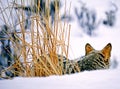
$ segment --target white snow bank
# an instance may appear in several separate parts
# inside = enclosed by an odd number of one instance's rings
[[[60,76],[41,77],[37,78],[39,77],[33,78],[20,78],[22,77],[15,78],[11,80],[4,80],[0,81],[0,88],[3,89],[17,89],[15,88],[20,89],[120,89],[120,77],[117,77],[120,75],[120,71],[116,70],[100,70],[98,71],[84,72],[76,74]]]

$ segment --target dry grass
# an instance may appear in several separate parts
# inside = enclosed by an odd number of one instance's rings
[[[53,26],[49,23],[51,22],[50,15],[48,14],[50,10],[49,7],[46,7],[46,14],[42,17],[37,13],[32,13],[32,15],[30,19],[31,23],[30,30],[26,30],[24,27],[25,23],[25,12],[21,9],[16,10],[16,12],[15,12],[18,19],[18,24],[20,27],[20,31],[15,31],[15,29],[11,30],[9,34],[14,33],[14,39],[10,34],[10,39],[12,43],[12,47],[14,48],[14,53],[15,53],[13,57],[15,61],[15,63],[9,69],[15,68],[14,73],[16,75],[27,77],[42,76],[57,75],[62,75],[62,66],[58,66],[58,54],[66,56],[66,58],[68,57],[68,53],[70,36],[70,25],[64,22],[64,23],[61,22],[59,16],[60,18],[58,6],[56,4],[55,20]],[[8,21],[9,16],[8,15],[6,19],[4,15],[7,15],[5,9],[0,11],[2,11],[3,15],[3,21],[11,28],[13,28],[13,24],[11,25]],[[13,9],[14,6],[19,6],[16,4],[15,3],[13,7],[12,5],[14,4],[7,3],[9,4],[7,9],[10,13]],[[21,5],[24,6],[24,4],[23,0],[21,0]],[[14,14],[11,13],[12,17],[14,17]],[[38,6],[38,13],[39,11],[39,4]],[[41,18],[43,18],[43,19],[41,22]],[[42,23],[43,21],[45,24],[45,25]],[[9,8],[12,8],[11,10]]]

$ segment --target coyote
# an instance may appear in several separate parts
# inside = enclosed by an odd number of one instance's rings
[[[76,59],[70,60],[66,57],[62,55],[55,55],[58,57],[55,59],[58,59],[58,62],[56,66],[55,66],[59,71],[59,67],[62,71],[61,70],[62,75],[66,74],[70,74],[84,71],[96,70],[103,69],[108,69],[110,64],[110,59],[112,46],[111,43],[109,43],[101,50],[95,50],[88,42],[85,47],[85,56],[81,57]],[[41,56],[41,59],[45,61],[41,61],[40,59],[37,60],[40,60],[34,63],[38,63],[33,65],[41,65],[40,66],[46,63],[47,68],[52,71],[52,69],[49,62],[47,61],[45,57]],[[47,71],[46,70],[42,71],[44,70],[39,70],[38,67],[39,66],[35,66],[37,67],[34,67],[35,71],[37,71],[38,73],[38,70],[41,71],[41,73],[43,73],[42,76],[46,76],[46,73],[43,71]],[[45,55],[49,57],[51,56],[49,55]],[[39,72],[38,75],[34,74],[37,76],[39,76]]]
[[[63,63],[62,61],[63,69],[63,74],[69,74],[73,73],[80,72],[87,70],[87,71],[94,70],[104,69],[108,69],[110,64],[110,59],[112,46],[111,43],[109,43],[101,50],[95,50],[88,42],[85,47],[85,56],[81,57],[82,58],[78,58],[74,60],[70,60],[64,57],[63,58]]]
[[[58,59],[57,65],[53,67],[56,67],[59,71],[59,69],[62,70],[60,74],[64,75],[65,74],[69,74],[85,71],[95,70],[104,69],[108,69],[110,64],[110,59],[112,47],[113,46],[109,43],[101,50],[95,50],[88,42],[85,47],[85,56],[72,60],[70,60],[66,57],[61,55],[56,55],[57,58],[55,59]],[[46,55],[46,56],[40,56],[40,59],[34,60],[34,62],[30,69],[32,70],[30,71],[33,71],[34,76],[47,76],[55,74],[57,74],[53,72],[53,68],[48,60],[50,57],[50,55]],[[25,69],[24,68],[24,67],[17,65],[18,64],[20,63],[15,63],[12,67],[17,66],[18,69],[13,71],[15,71],[15,73],[24,73],[23,72]],[[23,71],[21,72],[20,69],[24,69]],[[48,57],[48,59],[44,57],[48,56],[46,57]],[[13,75],[14,78],[16,75]],[[19,75],[19,74],[17,75],[18,77]],[[50,71],[50,75],[49,73]]]

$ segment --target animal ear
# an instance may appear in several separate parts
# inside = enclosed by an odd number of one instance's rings
[[[105,61],[108,61],[111,55],[112,46],[111,43],[109,43],[101,50],[103,51],[101,51],[105,58]]]
[[[85,47],[85,53],[86,51],[85,55],[87,55],[93,50],[95,49],[88,43],[87,43]]]

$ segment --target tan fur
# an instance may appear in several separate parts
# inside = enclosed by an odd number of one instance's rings
[[[89,54],[90,52],[94,50],[94,49],[88,42],[85,47],[85,53],[86,51],[85,56]]]
[[[108,61],[109,61],[111,54],[112,47],[111,43],[108,43],[101,51],[105,58],[106,63]]]
[[[87,55],[92,52],[94,51],[95,53],[95,51],[103,54],[105,62],[108,62],[110,58],[111,54],[112,47],[111,43],[108,43],[102,50],[98,51],[93,48],[88,42],[85,47],[85,51],[86,51],[85,55]]]

